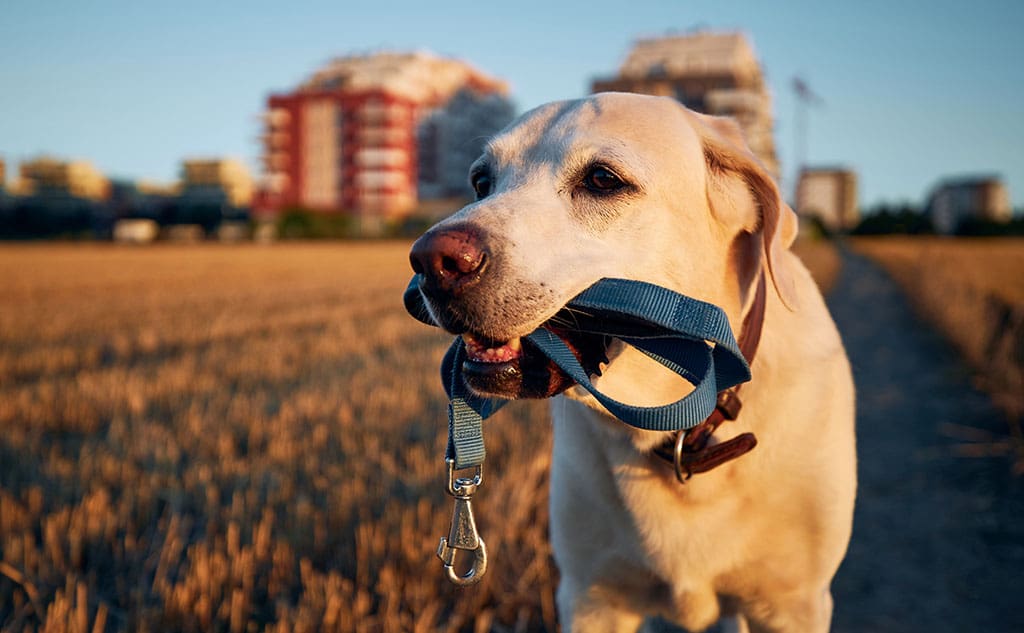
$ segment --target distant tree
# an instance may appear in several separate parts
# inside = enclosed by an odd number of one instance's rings
[[[358,228],[355,221],[351,215],[343,212],[319,212],[296,207],[284,210],[277,221],[278,236],[283,239],[340,239],[358,237]]]
[[[855,235],[874,235],[899,234],[918,235],[935,233],[929,217],[908,203],[892,206],[884,202],[863,212],[861,222],[850,232]]]
[[[183,201],[179,200],[171,215],[171,221],[167,224],[192,224],[201,226],[206,234],[212,234],[220,223],[222,219],[223,205],[215,202],[203,202]]]
[[[959,236],[984,237],[1013,236],[1024,236],[1024,217],[1017,215],[1008,222],[997,222],[971,217],[966,218],[958,224],[955,234]]]
[[[311,219],[309,213],[299,209],[288,209],[280,215],[277,221],[277,232],[278,236],[284,239],[294,239],[307,237],[311,231]]]
[[[0,219],[0,238],[9,239],[31,239],[50,238],[73,239],[94,237],[97,227],[102,227],[107,220],[107,215],[103,207],[89,200],[67,196],[46,195],[21,198],[6,208]]]

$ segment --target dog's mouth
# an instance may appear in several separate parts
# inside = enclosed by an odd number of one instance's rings
[[[510,399],[521,398],[547,398],[562,392],[574,385],[575,381],[539,350],[527,339],[517,337],[504,341],[494,340],[472,332],[465,332],[462,336],[466,352],[466,359],[462,368],[463,377],[468,387],[480,395]],[[609,340],[605,336],[564,329],[553,325],[557,318],[541,326],[559,337],[573,353],[586,372],[591,375],[600,374],[603,363],[607,363],[607,348]]]

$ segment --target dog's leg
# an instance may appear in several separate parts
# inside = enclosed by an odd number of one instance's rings
[[[577,592],[572,583],[563,578],[557,592],[557,603],[562,633],[631,633],[639,631],[644,621],[643,616],[602,591]]]
[[[749,629],[745,618],[740,615],[737,616],[725,617],[720,621],[719,633],[749,633]]]
[[[748,614],[751,633],[829,633],[833,603],[830,591],[826,589],[769,606],[763,609],[756,609]]]

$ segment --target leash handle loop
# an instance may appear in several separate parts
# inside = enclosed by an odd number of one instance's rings
[[[576,357],[561,339],[549,331],[540,329],[526,337],[576,382],[590,393],[613,415],[620,420],[639,429],[655,431],[666,431],[692,427],[700,423],[714,407],[717,390],[711,351],[704,343],[704,355],[691,355],[690,362],[697,365],[696,372],[692,372],[673,361],[671,352],[663,348],[651,354],[651,341],[640,339],[623,339],[682,376],[695,385],[695,389],[680,400],[664,406],[642,407],[625,404],[601,393],[592,382]]]
[[[718,393],[750,379],[749,365],[739,349],[725,314],[718,307],[645,282],[604,278],[584,291],[567,304],[575,330],[615,337],[636,348],[694,385],[696,389],[677,402],[657,407],[639,407],[616,401],[600,392],[564,341],[547,329],[541,328],[525,337],[620,420],[642,430],[667,431],[692,428],[708,417],[714,409]],[[485,454],[481,422],[506,404],[505,400],[478,397],[469,392],[462,379],[461,368],[466,356],[462,338],[456,338],[445,356],[441,370],[443,382],[449,398],[449,438],[445,457],[453,460],[458,469],[482,464]],[[415,275],[404,294],[405,305],[410,314],[424,323],[435,325],[419,290],[421,275]]]

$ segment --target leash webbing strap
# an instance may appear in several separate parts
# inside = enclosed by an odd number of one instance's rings
[[[548,329],[540,328],[524,338],[591,394],[616,418],[639,429],[658,431],[689,429],[706,419],[714,410],[718,392],[749,380],[750,368],[738,347],[724,312],[718,307],[648,283],[618,279],[602,279],[567,304],[574,330],[618,338],[639,350],[694,385],[694,390],[678,401],[664,406],[638,407],[617,401],[599,392],[580,362],[562,339]],[[449,398],[449,437],[447,455],[459,469],[480,465],[484,458],[482,422],[508,401],[478,397],[469,392],[461,376],[461,367],[466,358],[465,347],[461,338],[456,338],[442,362],[442,379]],[[411,281],[404,298],[407,310],[421,321],[434,326],[419,291],[420,280],[418,275]]]
[[[479,398],[469,393],[461,379],[461,368],[465,358],[465,347],[460,337],[456,338],[443,359],[441,373],[446,393],[449,397],[448,418],[449,422],[448,439],[445,458],[454,460],[457,468],[465,468],[482,464],[485,456],[482,422],[508,401]]]

